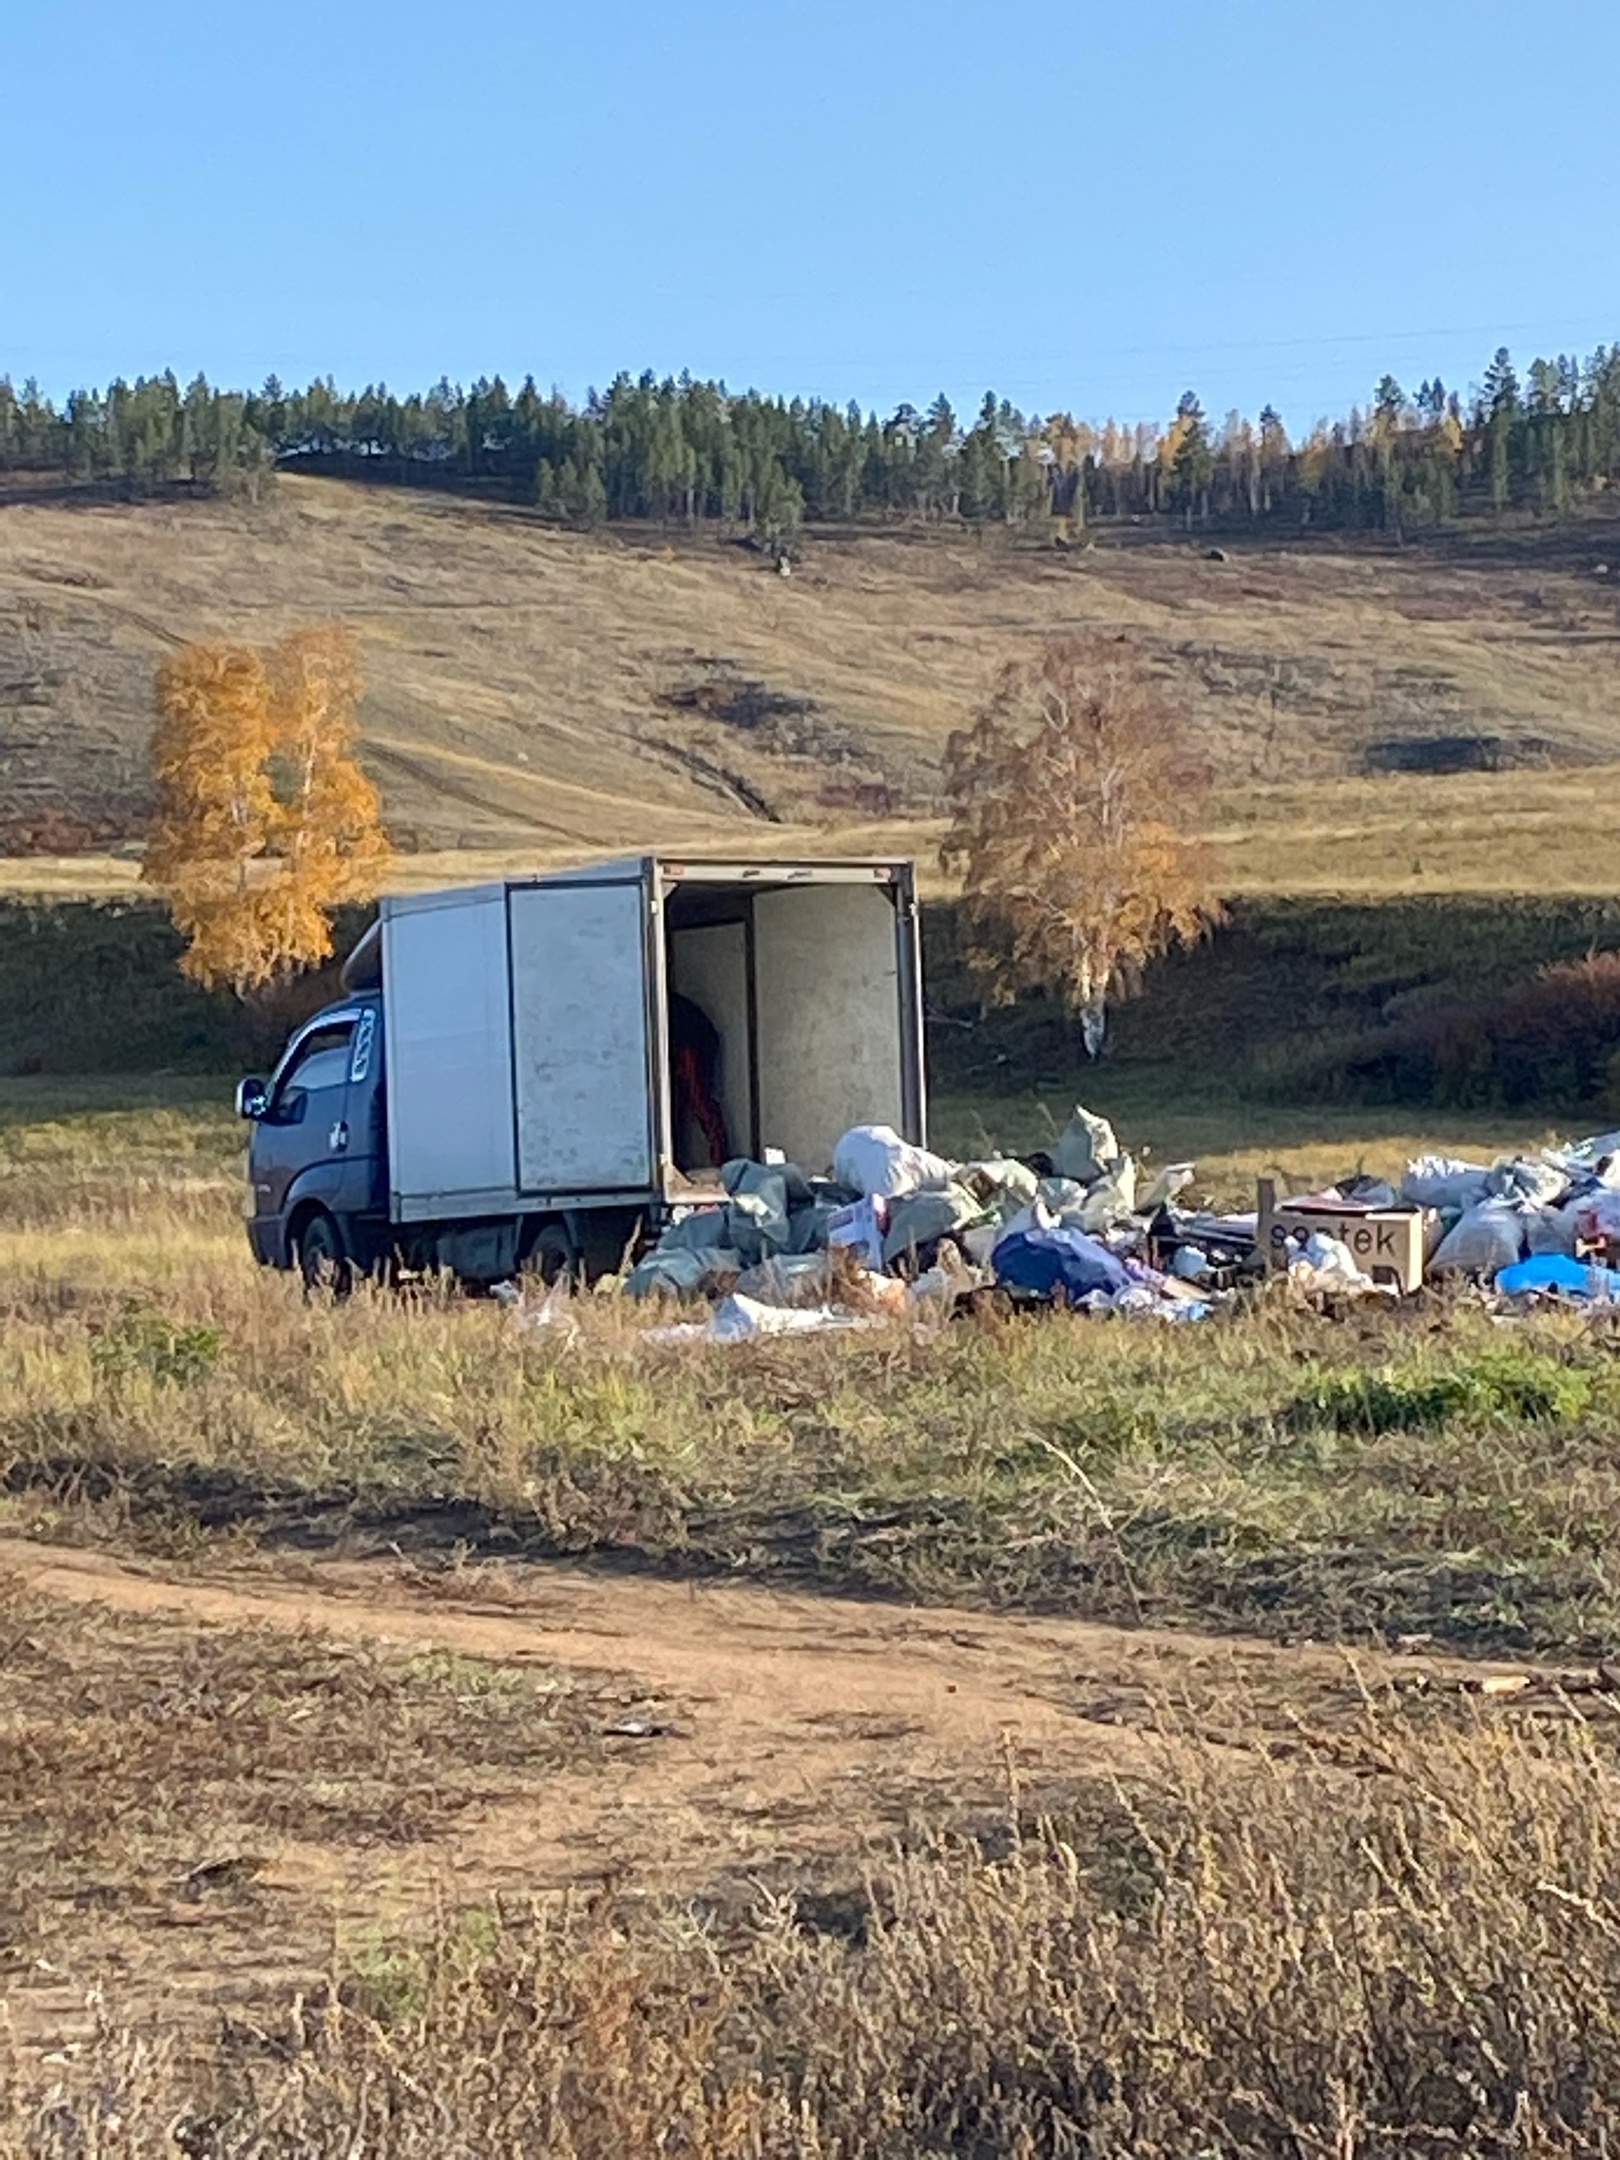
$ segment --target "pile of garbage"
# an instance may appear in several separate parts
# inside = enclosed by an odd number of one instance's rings
[[[1443,1280],[1466,1282],[1493,1296],[1498,1306],[1550,1299],[1586,1305],[1611,1305],[1620,1300],[1620,1130],[1484,1164],[1431,1154],[1410,1162],[1398,1186],[1361,1173],[1329,1189],[1280,1201],[1264,1180],[1257,1226],[1271,1263],[1305,1290],[1395,1296]]]
[[[1505,1302],[1545,1299],[1620,1306],[1620,1130],[1484,1165],[1437,1154],[1412,1161],[1398,1185],[1359,1174],[1328,1190],[1279,1200],[1264,1182],[1255,1211],[1223,1214],[1183,1206],[1196,1165],[1175,1162],[1145,1180],[1106,1119],[1080,1107],[1049,1153],[950,1162],[881,1125],[858,1125],[839,1140],[829,1173],[814,1176],[781,1159],[730,1161],[720,1174],[720,1194],[683,1207],[625,1280],[629,1294],[711,1302],[708,1321],[675,1323],[659,1333],[721,1340],[865,1325],[902,1314],[947,1313],[991,1289],[1009,1301],[1179,1322],[1196,1321],[1274,1272],[1309,1297],[1396,1297],[1436,1278],[1467,1278]]]
[[[1550,1294],[1585,1302],[1610,1303],[1620,1299],[1620,1268],[1608,1263],[1611,1255],[1620,1255],[1620,1129],[1569,1145],[1496,1161],[1491,1167],[1449,1157],[1425,1156],[1409,1165],[1398,1195],[1404,1203],[1424,1209],[1434,1223],[1425,1267],[1431,1275],[1458,1274],[1478,1279],[1508,1298]]]
[[[719,1339],[786,1329],[760,1312],[795,1313],[790,1329],[852,1324],[921,1307],[952,1308],[995,1287],[1015,1300],[1183,1321],[1207,1317],[1223,1287],[1217,1257],[1182,1258],[1179,1237],[1172,1265],[1156,1266],[1150,1248],[1155,1225],[1195,1175],[1192,1163],[1169,1165],[1139,1193],[1137,1168],[1105,1120],[1079,1108],[1051,1156],[952,1162],[906,1141],[886,1125],[858,1125],[839,1140],[829,1175],[815,1177],[784,1161],[732,1161],[720,1172],[724,1199],[684,1210],[626,1279],[630,1294],[720,1298],[723,1303],[705,1332]]]

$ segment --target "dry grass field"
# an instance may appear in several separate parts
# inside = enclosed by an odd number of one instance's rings
[[[314,1306],[249,1264],[238,1218],[238,1136],[211,1081],[7,1081],[0,1139],[0,2151],[44,2155],[517,2154],[846,2155],[1597,2153],[1620,2129],[1613,1945],[1620,1937],[1614,1426],[1620,1395],[1611,1334],[1554,1318],[1506,1331],[1465,1305],[1333,1321],[1274,1302],[1203,1330],[1000,1320],[727,1350],[659,1346],[613,1301],[590,1301],[567,1332],[452,1296]],[[1348,1115],[1289,1134],[1301,1148],[1384,1159],[1441,1131],[1353,1130]],[[1206,1189],[1240,1192],[1253,1164],[1205,1107]],[[1523,1132],[1448,1127],[1480,1147]]]
[[[496,864],[544,865],[634,846],[737,851],[928,846],[941,743],[975,706],[999,660],[1037,634],[1114,627],[1137,638],[1188,711],[1222,784],[1213,815],[1235,890],[1599,890],[1620,832],[1620,580],[1594,574],[1620,547],[1612,522],[1406,546],[1327,540],[1207,559],[1203,543],[1123,530],[1071,551],[1001,532],[979,540],[896,530],[812,536],[789,580],[745,548],[657,534],[557,532],[517,509],[288,477],[262,506],[0,502],[0,805],[9,819],[57,815],[134,832],[142,815],[152,667],[173,642],[196,637],[267,639],[299,623],[339,614],[359,630],[369,679],[364,742],[414,882],[462,877]],[[1440,776],[1376,773],[1380,745],[1491,736],[1510,771]],[[109,889],[134,875],[107,855],[65,864],[9,859],[6,881],[39,890]]]
[[[1615,1329],[1562,1314],[1506,1325],[1464,1297],[1327,1317],[1273,1295],[1198,1329],[983,1313],[948,1327],[720,1348],[661,1344],[614,1298],[583,1300],[566,1329],[436,1290],[320,1306],[248,1261],[221,1014],[136,968],[163,940],[132,912],[10,909],[0,1090],[0,2152],[60,2160],[619,2157],[1378,2160],[1604,2154],[1620,2144],[1620,1482]],[[1611,936],[1596,899],[1481,906],[1443,895],[1612,895],[1620,844],[1620,626],[1598,526],[1393,552],[1327,544],[1259,555],[1105,534],[1091,552],[878,533],[812,539],[786,581],[741,548],[549,532],[523,513],[297,479],[261,508],[0,504],[0,811],[128,832],[140,817],[150,670],[170,642],[345,615],[366,650],[366,748],[416,884],[624,849],[928,848],[938,750],[1003,654],[1042,630],[1131,628],[1185,696],[1221,778],[1212,814],[1234,891],[1260,895],[1222,940],[1157,975],[1085,1090],[1154,1161],[1197,1155],[1205,1196],[1243,1202],[1263,1171],[1300,1186],[1452,1145],[1483,1154],[1550,1138],[1559,1108],[1468,1114],[1306,1099],[1344,1044],[1462,985],[1499,986]],[[1072,1046],[1041,1010],[965,1024],[938,920],[935,1141],[949,1152],[1043,1144],[1073,1101]],[[127,891],[132,858],[3,859],[0,885],[44,897]],[[1380,742],[1499,736],[1508,771],[1375,775]]]

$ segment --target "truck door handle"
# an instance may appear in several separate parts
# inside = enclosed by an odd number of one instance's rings
[[[346,1121],[341,1119],[334,1123],[329,1132],[329,1150],[334,1151],[343,1151],[348,1147],[349,1129]]]

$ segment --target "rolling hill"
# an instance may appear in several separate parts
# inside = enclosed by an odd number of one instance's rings
[[[1234,886],[1281,889],[1612,884],[1620,757],[1620,519],[1603,518],[1405,546],[1335,539],[1249,546],[1131,528],[1103,530],[1083,549],[996,530],[980,540],[910,527],[812,534],[786,579],[749,547],[706,539],[560,531],[515,508],[336,481],[287,476],[262,504],[93,502],[22,496],[0,502],[0,841],[11,883],[120,881],[129,868],[44,864],[41,850],[79,845],[127,857],[145,811],[151,672],[165,650],[192,637],[267,639],[299,623],[340,616],[359,632],[367,675],[363,751],[415,876],[439,875],[446,854],[542,863],[640,844],[693,849],[850,845],[917,833],[936,810],[939,752],[1004,658],[1038,635],[1095,626],[1133,635],[1186,707],[1220,780],[1214,823],[1229,844]]]

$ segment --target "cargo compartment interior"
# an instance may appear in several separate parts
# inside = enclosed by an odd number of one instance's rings
[[[894,888],[889,883],[704,883],[697,878],[669,885],[664,912],[672,1058],[672,1136],[676,1167],[687,1177],[707,1183],[716,1167],[713,1147],[679,1077],[674,1047],[683,1034],[676,999],[689,999],[719,1036],[717,1070],[712,1077],[731,1155],[759,1158],[769,1146],[811,1174],[827,1168],[839,1135],[856,1123],[883,1122],[904,1130],[906,1097]]]

